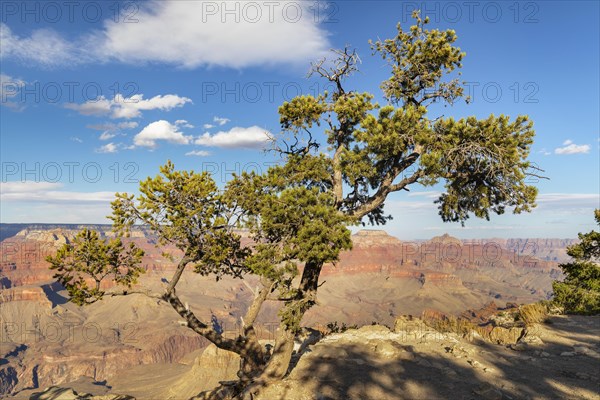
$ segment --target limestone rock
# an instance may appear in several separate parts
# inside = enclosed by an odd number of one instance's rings
[[[529,345],[543,345],[544,343],[541,338],[534,333],[536,331],[534,331],[530,329],[526,329],[524,332],[523,336],[519,339],[519,342],[526,343]]]
[[[516,351],[524,351],[528,348],[526,343],[519,342],[519,343],[509,345],[509,348]]]
[[[224,381],[237,380],[237,371],[239,370],[240,362],[239,356],[235,353],[217,348],[214,344],[210,344],[195,361],[192,369],[174,384],[170,388],[165,398],[174,399],[189,398],[203,391],[212,389],[219,385],[219,381]]]
[[[574,346],[573,348],[575,353],[579,354],[583,354],[593,358],[600,359],[600,353],[599,353],[594,350],[584,346]]]
[[[489,340],[494,343],[501,344],[515,344],[523,334],[524,328],[513,327],[511,328],[507,328],[496,326],[489,332]]]

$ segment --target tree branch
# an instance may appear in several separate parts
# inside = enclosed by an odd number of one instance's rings
[[[225,338],[210,327],[202,322],[187,308],[185,306],[173,290],[164,294],[162,298],[169,303],[176,312],[187,321],[187,326],[194,331],[213,343],[219,348],[240,354],[242,350],[240,345],[240,341]]]
[[[416,182],[425,172],[421,169],[417,170],[414,174],[401,180],[401,181],[395,184],[393,182],[399,175],[411,165],[415,163],[420,155],[418,152],[413,152],[402,160],[395,162],[393,166],[389,170],[381,182],[377,191],[371,196],[359,207],[349,212],[349,215],[355,218],[360,219],[375,210],[383,204],[389,193],[404,189],[409,185]]]
[[[174,292],[175,288],[175,287],[180,279],[184,270],[188,263],[189,263],[193,260],[186,254],[180,261],[172,278],[166,290],[166,294],[168,294]]]
[[[358,219],[363,217],[375,210],[383,204],[389,193],[405,189],[410,184],[417,182],[418,179],[424,175],[424,171],[420,169],[409,177],[405,178],[396,184],[382,185],[377,192],[373,195],[361,206],[351,212],[350,215]]]
[[[259,292],[255,294],[253,301],[249,307],[244,318],[244,330],[245,330],[253,326],[256,319],[261,309],[263,304],[267,299],[268,295],[272,290],[276,283],[277,282],[271,282],[270,285],[265,285]]]
[[[341,166],[340,161],[341,155],[345,147],[343,143],[338,139],[338,146],[334,154],[333,159],[333,171],[334,169],[333,178],[333,189],[335,205],[338,209],[343,201],[343,175]]]

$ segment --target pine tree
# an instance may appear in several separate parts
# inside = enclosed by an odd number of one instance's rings
[[[103,281],[111,280],[117,284],[129,288],[137,282],[137,278],[145,271],[140,265],[144,252],[132,243],[126,248],[119,237],[108,241],[103,240],[96,231],[84,229],[75,236],[72,241],[63,245],[54,256],[47,256],[46,261],[50,263],[50,270],[56,270],[54,277],[67,289],[71,302],[81,305],[92,303],[102,298],[105,294],[101,287]]]
[[[473,116],[456,120],[449,117],[428,115],[432,103],[452,104],[464,97],[463,83],[453,76],[462,65],[464,54],[454,43],[457,38],[454,30],[427,29],[428,19],[414,13],[415,25],[405,32],[399,24],[394,38],[372,43],[373,52],[380,54],[391,70],[391,76],[380,85],[387,104],[381,106],[373,100],[375,95],[346,89],[347,79],[357,70],[360,60],[356,52],[346,49],[335,51],[333,60],[313,63],[312,73],[333,83],[334,91],[296,97],[279,108],[281,135],[273,137],[273,150],[281,155],[283,162],[262,174],[244,173],[229,181],[224,190],[219,190],[208,173],[177,171],[171,161],[161,167],[159,176],[140,182],[140,196],[120,193],[112,204],[114,230],[125,237],[134,224],[143,223],[159,237],[159,245],[170,244],[181,250],[181,257],[164,293],[147,295],[165,300],[187,321],[187,326],[219,347],[239,354],[241,361],[238,383],[225,383],[203,397],[213,399],[250,398],[265,385],[284,376],[289,369],[295,338],[305,314],[316,302],[320,273],[325,263],[336,262],[341,251],[351,247],[349,226],[363,223],[384,224],[392,217],[384,214],[385,201],[391,193],[405,191],[415,184],[429,186],[442,182],[446,189],[436,201],[442,220],[464,222],[471,216],[489,219],[491,214],[528,212],[534,207],[537,189],[527,183],[527,177],[537,175],[528,158],[534,135],[533,125],[527,116],[491,116],[480,120]],[[196,273],[220,278],[226,275],[241,278],[248,274],[259,276],[261,284],[244,316],[243,332],[236,338],[226,337],[208,321],[201,321],[179,298],[175,288],[188,266]],[[254,321],[267,300],[280,303],[280,321],[272,353],[267,358],[255,334]],[[98,301],[104,293],[76,285],[73,293],[82,303]],[[249,229],[253,244],[244,246],[234,228]]]
[[[578,234],[580,242],[567,248],[567,254],[573,258],[572,262],[559,265],[565,275],[565,280],[553,282],[554,297],[553,302],[563,308],[566,313],[579,314],[600,314],[600,232],[592,230],[591,232]],[[600,227],[600,209],[596,209],[595,214],[595,221]]]

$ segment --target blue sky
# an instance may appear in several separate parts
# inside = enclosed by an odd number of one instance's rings
[[[278,158],[263,152],[265,131],[278,133],[277,106],[297,94],[317,92],[325,88],[323,80],[305,78],[309,63],[347,44],[357,49],[362,59],[361,70],[347,85],[354,90],[371,91],[381,100],[378,86],[390,73],[378,56],[372,56],[367,40],[392,37],[398,21],[408,28],[412,9],[421,8],[433,27],[456,30],[459,47],[466,52],[462,72],[473,100],[471,104],[430,110],[432,115],[486,117],[490,114],[528,114],[535,123],[536,139],[530,159],[551,179],[534,182],[539,188],[538,208],[530,214],[493,216],[490,222],[471,218],[466,225],[442,223],[433,202],[441,188],[412,186],[411,191],[390,195],[385,208],[395,217],[385,229],[403,239],[426,238],[446,232],[461,238],[494,237],[570,237],[593,228],[592,210],[600,206],[599,2],[546,1],[528,2],[436,2],[366,1],[308,2],[114,1],[76,2],[4,1],[0,13],[0,69],[2,84],[0,112],[2,184],[0,222],[104,223],[114,191],[136,192],[137,181],[155,173],[168,158],[180,169],[210,170],[221,185],[235,172],[246,170],[263,171]]]

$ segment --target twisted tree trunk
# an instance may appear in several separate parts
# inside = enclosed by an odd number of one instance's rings
[[[250,383],[244,388],[238,396],[239,399],[251,399],[255,395],[259,393],[260,389],[273,382],[282,379],[288,372],[294,347],[294,339],[300,328],[300,324],[305,314],[316,302],[316,298],[320,273],[323,266],[323,262],[307,262],[304,268],[301,280],[299,286],[299,293],[298,298],[285,303],[284,308],[295,311],[291,320],[282,321],[278,327],[273,352],[262,372]]]

